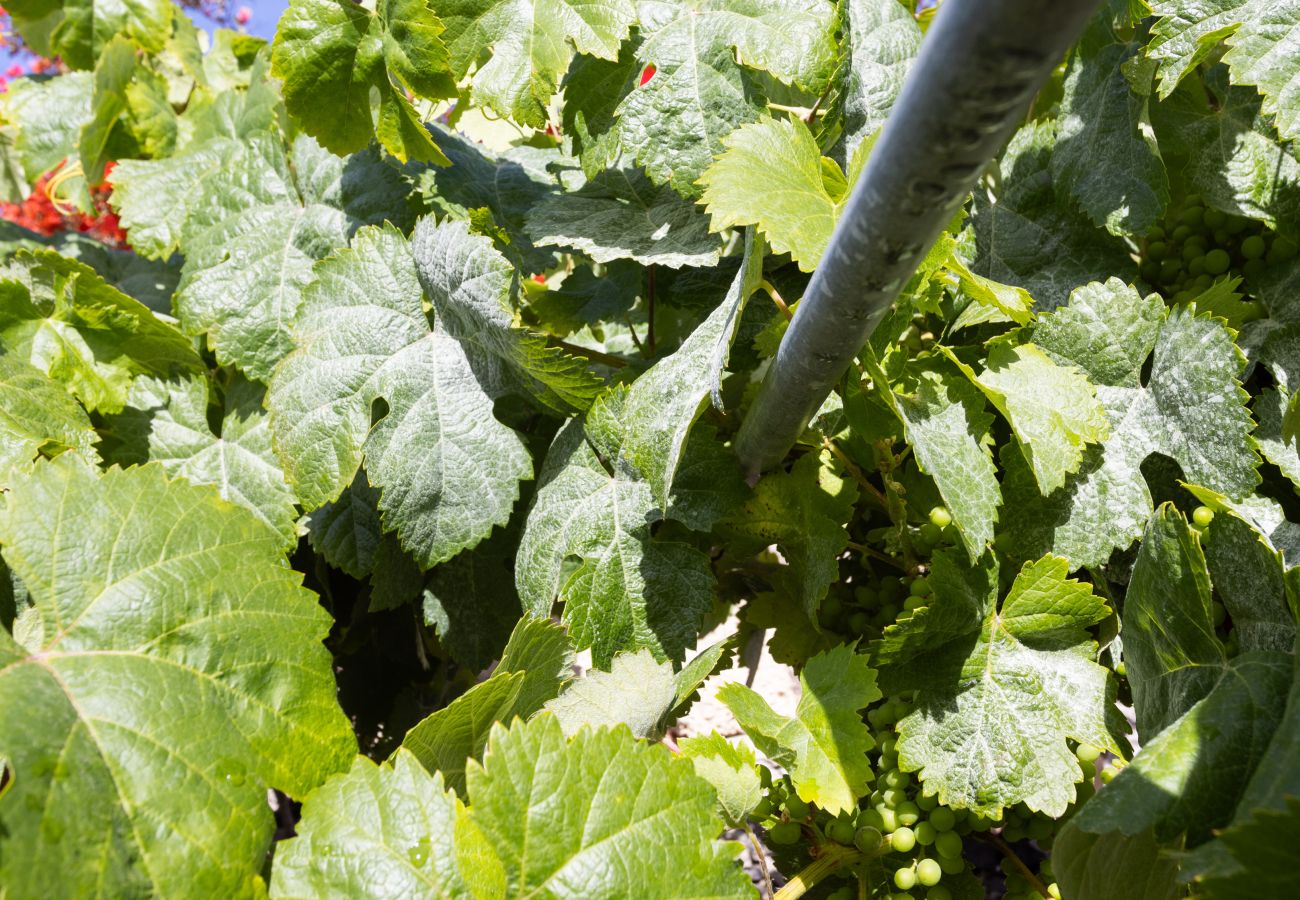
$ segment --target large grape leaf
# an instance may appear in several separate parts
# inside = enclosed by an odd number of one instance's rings
[[[1148,118],[1149,75],[1147,85],[1131,86],[1125,70],[1142,47],[1138,41],[1126,41],[1115,34],[1108,15],[1097,15],[1074,53],[1064,83],[1056,144],[1051,157],[1051,170],[1055,188],[1063,194],[1062,201],[1075,200],[1094,222],[1116,235],[1142,234],[1162,217],[1169,200],[1169,183]]]
[[[741,727],[763,754],[788,769],[799,797],[833,814],[855,809],[871,778],[871,766],[866,754],[875,744],[860,711],[882,695],[866,656],[856,654],[851,646],[843,645],[810,658],[800,674],[801,695],[793,718],[776,713],[760,695],[737,681],[722,685],[717,696],[732,712]]]
[[[600,174],[574,192],[551,194],[528,215],[527,233],[537,246],[556,246],[577,249],[600,264],[630,258],[644,265],[661,265],[671,268],[715,265],[722,250],[721,237],[710,234],[708,220],[695,206],[667,187],[657,187],[638,169],[611,169]]]
[[[1076,900],[1176,900],[1181,896],[1178,884],[1179,864],[1154,838],[1149,831],[1134,835],[1108,833],[1100,835],[1090,834],[1067,822],[1053,842],[1052,851],[1053,871],[1062,894]]]
[[[20,251],[0,269],[0,342],[7,354],[26,361],[60,383],[92,412],[116,412],[125,405],[132,381],[140,375],[172,376],[200,371],[204,366],[190,343],[178,330],[156,317],[148,308],[109,285],[92,268],[48,249],[33,252]]]
[[[165,0],[32,0],[11,0],[4,6],[26,44],[43,57],[60,57],[70,68],[91,70],[104,46],[117,34],[125,34],[148,51],[161,51],[170,33],[175,8]]]
[[[1201,195],[1206,204],[1224,211],[1257,219],[1274,228],[1289,229],[1300,214],[1300,163],[1291,144],[1278,141],[1270,120],[1262,114],[1260,97],[1249,88],[1226,86],[1221,78],[1207,78],[1211,92],[1189,83],[1152,109],[1152,119],[1168,168]]]
[[[1042,120],[1023,127],[1012,139],[999,165],[998,191],[992,198],[984,191],[975,191],[970,209],[974,248],[969,262],[975,273],[1028,290],[1040,308],[1052,309],[1067,302],[1071,291],[1082,284],[1115,276],[1130,280],[1136,278],[1136,267],[1124,242],[1097,229],[1083,214],[1071,206],[1061,204],[1054,182],[1052,162],[1056,140],[1056,122]]]
[[[408,241],[393,227],[360,230],[351,249],[340,251],[318,265],[293,330],[295,349],[275,372],[268,397],[276,449],[302,503],[310,510],[338,497],[352,481],[364,457],[368,481],[381,490],[380,507],[384,524],[426,569],[481,541],[495,525],[505,525],[519,492],[519,482],[532,476],[531,460],[520,436],[493,417],[493,390],[460,342],[446,332],[439,315],[431,324]],[[378,401],[386,405],[385,413],[376,419],[374,409]]]
[[[397,159],[447,163],[406,95],[408,90],[428,99],[456,96],[455,80],[449,72],[449,53],[440,36],[444,27],[425,0],[379,0],[373,8],[344,0],[292,0],[277,29],[273,54],[273,72],[282,80],[285,105],[304,130],[331,151],[342,156],[364,149],[374,136]]]
[[[1049,555],[1022,568],[999,606],[995,565],[986,561],[972,567],[945,552],[935,555],[932,601],[889,627],[871,651],[885,692],[917,690],[917,708],[899,721],[899,760],[904,770],[918,771],[927,791],[938,791],[939,802],[996,816],[1001,809],[1019,803],[1056,817],[1076,798],[1074,786],[1081,778],[1078,762],[1067,741],[1085,742],[1119,753],[1115,737],[1115,687],[1108,670],[1096,663],[1097,646],[1087,630],[1111,613],[1088,584],[1068,579],[1069,561]]]
[[[760,553],[775,544],[786,563],[771,577],[774,589],[800,606],[813,621],[830,585],[839,579],[839,558],[851,540],[846,527],[852,520],[858,495],[856,482],[839,474],[830,452],[803,454],[788,473],[777,469],[758,481],[751,496],[718,526],[719,533],[728,537],[731,553]]]
[[[447,29],[444,35],[453,73],[458,80],[474,69],[472,81],[474,101],[520,123],[540,129],[547,125],[549,107],[560,77],[566,72],[575,52],[613,60],[638,15],[633,0],[545,0],[539,4],[521,0],[452,0],[440,3],[437,11]],[[483,50],[492,47],[490,58]]]
[[[5,108],[6,118],[17,126],[16,149],[28,182],[35,182],[42,174],[55,168],[65,159],[74,157],[81,128],[92,116],[93,79],[89,72],[74,72],[49,80],[16,79],[8,87]]]
[[[682,460],[691,426],[704,406],[739,321],[739,310],[753,287],[749,253],[725,301],[693,332],[677,351],[640,376],[631,387],[619,386],[593,403],[584,418],[571,420],[557,435],[547,455],[517,557],[516,582],[525,608],[546,616],[557,598],[565,602],[564,614],[577,648],[591,647],[597,666],[607,666],[617,650],[646,647],[658,658],[678,659],[695,642],[698,626],[713,597],[713,579],[706,556],[686,543],[653,539],[651,527],[665,516],[675,475]]]
[[[1040,318],[1026,336],[1060,364],[1076,366],[1090,377],[1111,425],[1109,437],[1086,452],[1081,469],[1053,494],[1042,497],[1026,464],[1014,452],[1001,455],[1006,471],[1003,487],[1007,504],[1018,512],[1003,525],[1008,547],[1025,559],[1048,551],[1067,557],[1075,567],[1099,564],[1137,538],[1152,510],[1152,498],[1140,466],[1153,454],[1163,454],[1178,463],[1186,480],[1238,498],[1250,493],[1258,481],[1258,459],[1249,433],[1253,428],[1239,379],[1245,361],[1224,324],[1183,306],[1168,311],[1158,295],[1140,296],[1137,290],[1113,279],[1075,290],[1070,305]],[[1150,358],[1150,376],[1142,375]]]
[[[722,139],[739,125],[757,120],[763,108],[762,94],[742,66],[767,72],[778,80],[818,94],[827,86],[835,56],[835,10],[827,0],[644,0],[639,4],[641,42],[636,55],[642,66],[654,63],[655,76],[626,95],[615,112],[621,144],[657,183],[668,183],[687,198],[700,194],[696,181],[722,148]]]
[[[619,133],[615,113],[623,98],[638,86],[645,65],[637,58],[636,51],[641,43],[636,31],[623,44],[615,60],[579,55],[571,65],[562,85],[565,100],[561,111],[563,127],[587,177],[592,178],[614,164],[620,153]]]
[[[1233,864],[1227,871],[1216,870],[1194,883],[1194,896],[1203,900],[1253,900],[1260,897],[1291,897],[1300,891],[1300,874],[1294,865],[1294,849],[1300,841],[1300,798],[1289,796],[1282,799],[1281,808],[1260,810],[1220,833],[1217,839]]]
[[[921,28],[906,7],[895,0],[850,0],[842,5],[840,51],[844,58],[834,75],[835,91],[830,104],[831,113],[839,117],[843,134],[830,155],[843,166],[854,158],[860,145],[883,124],[891,111],[918,51],[922,36]]]
[[[92,460],[98,459],[94,447],[98,439],[87,414],[62,386],[23,360],[7,354],[0,347],[0,490],[7,489],[16,473],[39,455],[52,456],[71,449]]]
[[[444,791],[440,777],[427,775],[404,751],[379,769],[359,760],[351,772],[328,783],[307,801],[298,837],[283,845],[274,868],[271,895],[278,898],[330,895],[485,897],[532,896],[744,897],[753,891],[747,876],[732,860],[740,845],[714,841],[722,829],[711,785],[696,775],[690,761],[673,757],[664,747],[638,741],[625,729],[585,729],[567,740],[554,716],[542,715],[529,722],[494,726],[483,762],[469,764],[466,807]]]
[[[332,621],[283,560],[280,536],[249,512],[220,499],[215,488],[168,480],[160,465],[99,473],[72,454],[66,454],[13,485],[0,512],[0,543],[6,563],[22,580],[33,601],[14,637],[0,629],[0,716],[7,724],[0,745],[12,775],[0,808],[0,880],[17,896],[46,896],[55,877],[60,890],[79,896],[210,894],[233,897],[254,895],[276,827],[265,797],[269,786],[299,797],[345,766],[357,747],[348,722],[337,705],[331,656],[321,643]]]
[[[1276,3],[1265,0],[1155,0],[1150,10],[1161,17],[1153,26],[1147,56],[1157,61],[1160,96],[1168,98],[1186,75],[1213,53],[1225,38],[1229,48],[1223,58],[1234,84],[1253,86],[1263,95],[1265,113],[1275,116],[1279,134],[1289,140],[1300,136],[1300,115],[1296,112],[1300,95],[1300,65],[1295,51],[1300,40],[1300,7],[1293,2]]]
[[[594,670],[582,678],[572,682],[564,692],[547,703],[546,709],[557,717],[566,735],[574,735],[583,727],[613,727],[624,723],[637,738],[657,740],[662,736],[666,717],[677,697],[671,664],[657,662],[648,650],[643,649],[633,653],[621,653],[614,656],[609,671]]]
[[[209,420],[209,380],[202,376],[169,380],[148,377],[135,380],[125,409],[107,421],[106,461],[126,465],[159,461],[170,476],[180,476],[195,484],[215,484],[223,498],[246,508],[281,535],[287,550],[297,543],[295,499],[273,450],[268,417],[263,408],[264,387],[235,375],[220,394],[221,417],[215,430]]]

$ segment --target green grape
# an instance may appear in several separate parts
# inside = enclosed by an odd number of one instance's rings
[[[856,892],[852,885],[844,885],[827,895],[826,900],[855,900],[856,896]]]
[[[859,610],[848,617],[846,624],[848,631],[853,634],[862,634],[866,631],[870,624],[869,616],[863,611]]]
[[[1205,273],[1205,258],[1203,254],[1196,254],[1188,262],[1187,270],[1189,275],[1194,276],[1199,276]]]
[[[936,860],[927,858],[922,860],[917,864],[916,871],[917,880],[923,885],[928,886],[933,886],[939,883],[943,875],[942,868]]]
[[[945,874],[956,874],[962,872],[965,868],[965,862],[960,856],[952,857],[944,857],[940,856],[938,860],[941,868]]]
[[[768,829],[768,838],[773,844],[782,845],[792,845],[800,839],[801,833],[800,826],[794,822],[781,822]]]
[[[938,885],[930,888],[925,895],[925,900],[953,900],[952,892],[946,887],[942,885]]]
[[[773,808],[772,801],[767,797],[763,797],[753,809],[751,814],[753,819],[760,820],[765,819],[771,815]]]
[[[914,900],[914,896],[910,893],[906,892],[900,892],[896,893],[889,894],[889,900]]]
[[[929,519],[930,523],[941,529],[946,527],[952,523],[952,516],[948,509],[941,506],[932,509],[929,514]]]
[[[1053,882],[1047,885],[1048,894],[1055,900],[1061,900],[1061,894],[1060,889],[1057,883]]]
[[[1164,259],[1161,264],[1159,281],[1165,284],[1171,284],[1176,281],[1182,270],[1182,262],[1178,259]]]
[[[908,890],[915,886],[918,880],[917,873],[910,867],[904,867],[896,870],[893,877],[893,881],[897,887],[903,890]]]
[[[874,809],[865,809],[860,811],[857,820],[858,828],[873,828],[877,830],[884,831],[883,824],[883,820],[879,812]]]
[[[1215,249],[1205,254],[1205,271],[1214,275],[1222,274],[1227,271],[1231,264],[1231,259],[1228,253],[1222,249]]]
[[[879,749],[882,756],[892,756],[896,755],[896,746],[897,740],[896,736],[891,735],[880,742]]]
[[[1158,263],[1154,261],[1143,262],[1140,268],[1140,273],[1143,279],[1149,282],[1157,282],[1160,275],[1160,268]]]
[[[912,596],[928,596],[934,591],[928,580],[925,576],[919,576],[910,584],[909,591]]]
[[[916,804],[910,801],[904,801],[895,806],[899,822],[904,825],[910,826],[916,823],[920,817],[920,811]]]
[[[785,802],[785,810],[792,819],[804,819],[809,813],[810,805],[801,799],[797,795],[791,794]]]
[[[937,837],[937,832],[934,826],[927,821],[922,821],[917,823],[913,829],[918,843],[922,846],[928,846],[934,843]]]
[[[1294,256],[1299,248],[1294,240],[1285,236],[1277,236],[1269,250],[1266,257],[1268,264],[1273,265],[1288,260]]]
[[[832,592],[826,595],[822,600],[819,612],[819,616],[822,623],[832,622],[840,613],[842,609],[842,602],[836,594]]]
[[[938,807],[929,814],[928,820],[938,832],[944,832],[951,831],[955,825],[956,821],[956,817],[953,811],[947,807]]]
[[[1223,227],[1227,220],[1227,215],[1221,211],[1216,209],[1207,209],[1204,214],[1203,219],[1203,223],[1207,229],[1218,229]]]
[[[1075,752],[1076,757],[1081,763],[1090,764],[1095,762],[1099,757],[1101,753],[1100,748],[1088,743],[1080,743]]]
[[[1103,784],[1108,784],[1122,771],[1111,763],[1102,769],[1099,776]]]
[[[928,605],[929,598],[922,596],[909,596],[903,605],[903,610],[911,612]]]
[[[921,810],[927,812],[938,807],[938,799],[936,795],[930,794],[922,794],[916,797],[914,801]]]
[[[896,814],[893,809],[882,805],[876,808],[876,812],[880,815],[882,828],[886,832],[894,832],[898,829],[899,825]]]
[[[1054,823],[1049,819],[1041,817],[1037,817],[1029,822],[1026,831],[1029,838],[1037,841],[1041,841],[1051,837],[1054,829]]]
[[[831,822],[825,830],[826,836],[836,843],[844,845],[849,845],[854,842],[855,830],[854,825],[850,822],[842,819],[838,819]]]
[[[942,538],[942,528],[930,522],[927,522],[919,527],[919,537],[923,542],[931,547],[939,542]]]
[[[1241,242],[1240,251],[1243,257],[1247,259],[1256,259],[1264,257],[1267,249],[1264,238],[1258,235],[1252,235],[1247,237]]]
[[[1206,249],[1203,241],[1197,241],[1194,239],[1189,239],[1184,245],[1181,256],[1185,263],[1189,264],[1194,260],[1201,257],[1205,253]]]
[[[906,853],[911,851],[915,847],[916,843],[915,833],[910,827],[904,826],[899,826],[890,836],[890,842],[894,851],[901,853]]]
[[[905,789],[911,782],[910,776],[906,773],[896,768],[884,773],[881,777],[881,781],[889,788]]]
[[[906,801],[906,792],[900,788],[886,788],[882,793],[883,802],[892,809],[899,810]],[[903,824],[912,824],[905,822]]]
[[[1214,511],[1208,507],[1204,506],[1197,506],[1193,512],[1192,518],[1194,523],[1199,527],[1204,528],[1209,526],[1214,518]]]
[[[963,843],[961,837],[953,831],[943,831],[936,836],[934,848],[940,857],[955,858],[960,858],[963,850]]]
[[[1183,225],[1194,227],[1201,225],[1203,220],[1204,210],[1198,206],[1194,206],[1184,210],[1179,217],[1179,222]]]
[[[1182,241],[1192,233],[1192,229],[1187,225],[1179,225],[1174,230],[1171,236],[1174,241]]]
[[[1162,241],[1156,241],[1148,245],[1146,256],[1148,259],[1158,261],[1164,258],[1168,250],[1167,244]]]
[[[1227,616],[1226,608],[1221,602],[1214,600],[1211,607],[1213,624],[1216,628],[1222,626],[1226,620]]]
[[[880,849],[884,840],[882,832],[877,828],[869,826],[858,827],[853,837],[853,843],[861,852],[869,854],[877,853]]]
[[[1149,228],[1146,237],[1151,241],[1162,240],[1165,236],[1165,231],[1160,225],[1154,225]]]
[[[1232,237],[1226,229],[1221,228],[1214,231],[1212,235],[1217,246],[1226,247],[1230,244]]]

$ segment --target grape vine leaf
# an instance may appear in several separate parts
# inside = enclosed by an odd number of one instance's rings
[[[357,756],[347,774],[333,776],[305,800],[295,837],[281,843],[276,852],[269,895],[280,900],[310,900],[324,896],[416,896],[448,898],[474,896],[459,858],[491,853],[474,830],[457,827],[463,807],[445,787],[442,773],[426,771],[409,751],[400,748],[390,761],[378,764],[364,756]],[[504,889],[504,884],[486,877],[474,887]]]
[[[970,567],[953,554],[935,554],[934,600],[888,627],[870,654],[886,691],[918,690],[917,707],[898,723],[900,767],[918,772],[927,791],[936,791],[941,803],[996,816],[1003,808],[1022,802],[1032,809],[1059,817],[1075,798],[1075,785],[1082,777],[1068,739],[1118,752],[1114,681],[1096,661],[1097,646],[1087,630],[1111,613],[1090,585],[1067,579],[1070,561],[1049,555],[1022,567],[999,606],[995,565],[988,558]]]
[[[105,164],[114,157],[111,145],[119,120],[127,109],[126,88],[133,82],[143,83],[143,79],[137,78],[137,60],[138,46],[123,34],[117,34],[105,45],[96,63],[94,71],[94,91],[92,97],[92,117],[81,129],[78,141],[78,149],[84,177],[92,183],[102,182]]]
[[[1055,121],[1040,121],[1021,128],[1011,140],[999,164],[1000,189],[992,199],[983,191],[975,191],[971,206],[970,227],[974,245],[969,261],[972,271],[998,282],[1024,288],[1032,295],[1039,308],[1052,309],[1068,302],[1070,292],[1080,285],[1114,276],[1129,280],[1136,278],[1137,270],[1123,241],[1097,229],[1081,212],[1060,203],[1052,169],[1057,134]]]
[[[449,70],[450,58],[442,39],[443,25],[425,0],[379,0],[373,9],[347,0],[292,0],[277,29],[272,58],[274,74],[282,80],[285,106],[302,128],[333,153],[343,155],[361,151],[374,137],[398,159],[448,164],[407,97],[407,90],[427,99],[456,96],[456,83]]]
[[[851,646],[842,645],[811,657],[800,673],[801,695],[793,718],[776,713],[762,696],[739,682],[728,682],[718,689],[718,699],[730,709],[739,724],[761,753],[788,769],[799,797],[835,815],[855,808],[871,777],[871,767],[866,754],[875,744],[859,710],[883,696],[866,656],[855,653]]]
[[[394,227],[358,231],[351,249],[339,251],[316,266],[293,330],[295,349],[276,370],[267,398],[276,449],[303,505],[310,510],[336,498],[352,481],[364,457],[368,481],[379,489],[383,523],[426,569],[481,541],[495,525],[504,525],[519,494],[519,482],[532,476],[531,460],[519,434],[495,420],[491,393],[464,346],[447,332],[439,314],[431,327],[409,243]],[[387,412],[375,421],[373,409],[381,400]],[[414,456],[405,452],[412,442],[426,450]]]
[[[1251,492],[1258,481],[1258,459],[1251,436],[1252,425],[1239,379],[1245,362],[1230,333],[1221,323],[1183,306],[1169,310],[1155,293],[1143,298],[1137,290],[1114,279],[1076,289],[1069,306],[1040,317],[1025,336],[1060,364],[1075,366],[1088,375],[1111,424],[1110,435],[1101,444],[1087,449],[1082,467],[1062,488],[1043,498],[1020,454],[1003,452],[1005,500],[1019,512],[1002,525],[1009,546],[1026,558],[1048,551],[1067,557],[1075,567],[1101,564],[1114,549],[1127,548],[1139,535],[1152,510],[1152,498],[1140,466],[1151,454],[1160,453],[1179,463],[1186,480],[1239,498]],[[1150,375],[1142,375],[1150,357]]]
[[[26,361],[66,387],[91,412],[113,413],[124,407],[132,381],[140,375],[170,376],[200,371],[204,366],[189,341],[178,330],[156,317],[147,307],[112,287],[90,267],[48,249],[32,252],[22,250],[0,267],[0,341],[7,354]]]
[[[7,489],[16,475],[39,455],[52,457],[66,451],[74,451],[93,461],[98,459],[94,444],[99,440],[87,414],[62,386],[26,362],[3,352],[0,347],[0,490]]]
[[[1095,388],[1077,367],[1057,363],[1031,343],[1012,344],[998,343],[989,347],[983,372],[978,376],[952,353],[946,354],[972,381],[1007,420],[1016,436],[1019,448],[1032,469],[1040,491],[1045,495],[1062,486],[1068,476],[1079,469],[1087,446],[1104,440],[1109,432],[1109,423],[1096,395]]]
[[[30,79],[16,79],[7,87],[6,118],[19,128],[15,146],[28,182],[35,182],[42,174],[55,168],[66,159],[75,156],[80,130],[92,115],[93,77],[90,72],[73,72],[57,78],[41,81]]]
[[[558,432],[543,466],[517,558],[516,583],[525,608],[546,616],[557,598],[565,602],[564,616],[577,647],[591,647],[597,666],[607,666],[617,650],[647,648],[658,658],[678,659],[697,638],[696,628],[713,600],[713,578],[706,556],[685,542],[653,540],[650,527],[669,510],[671,490],[693,422],[700,415],[739,321],[739,312],[752,288],[751,260],[762,257],[750,252],[725,300],[698,326],[676,352],[646,371],[629,387],[621,385],[596,400],[583,418],[572,420]]]
[[[1181,895],[1178,882],[1179,864],[1154,838],[1150,830],[1134,835],[1123,835],[1118,833],[1090,834],[1067,822],[1054,840],[1052,853],[1053,871],[1062,894],[1076,900],[1175,900]]]
[[[250,512],[221,500],[214,488],[169,480],[158,464],[99,473],[73,454],[65,454],[14,484],[0,513],[0,541],[5,561],[30,592],[33,604],[22,644],[0,629],[0,716],[25,725],[0,736],[0,753],[14,773],[0,811],[5,848],[0,857],[0,878],[12,892],[34,896],[46,893],[54,871],[62,888],[77,894],[188,893],[198,886],[227,897],[253,892],[276,826],[265,800],[268,786],[302,797],[328,775],[344,768],[357,749],[349,724],[337,704],[330,654],[321,643],[332,621],[284,561],[281,538]]]
[[[494,723],[509,723],[516,717],[527,719],[551,703],[568,682],[572,672],[573,654],[563,629],[545,619],[525,615],[518,622],[492,676],[474,686],[448,705],[432,713],[408,731],[402,742],[402,749],[414,755],[429,772],[442,772],[449,788],[464,793],[467,760],[480,758]]]
[[[570,138],[585,175],[591,179],[613,165],[619,157],[620,147],[616,111],[623,98],[638,86],[645,65],[636,57],[640,42],[638,33],[634,30],[631,37],[622,44],[617,59],[612,60],[583,55],[575,58],[564,79],[562,87],[565,99],[561,112],[564,131]]]
[[[1233,864],[1230,871],[1214,871],[1193,884],[1194,896],[1206,900],[1249,900],[1264,896],[1287,897],[1300,891],[1300,879],[1292,862],[1294,858],[1294,848],[1300,841],[1300,798],[1290,796],[1283,799],[1284,807],[1277,809],[1262,809],[1220,833],[1218,839]]]
[[[174,8],[167,0],[130,0],[126,2],[107,2],[100,0],[10,0],[5,7],[17,31],[22,35],[27,46],[44,57],[60,57],[72,69],[92,69],[103,48],[115,35],[125,34],[148,51],[159,52],[171,33]]]
[[[662,737],[666,717],[676,698],[676,687],[671,664],[657,662],[649,650],[643,649],[632,653],[619,653],[614,656],[609,671],[594,670],[571,683],[564,692],[546,704],[546,709],[557,717],[565,734],[571,736],[585,726],[611,728],[620,724],[626,725],[636,737],[654,741]]]
[[[633,0],[551,0],[538,4],[514,0],[454,0],[439,4],[439,14],[446,29],[443,37],[449,52],[452,72],[459,81],[473,68],[472,95],[475,102],[524,125],[543,130],[548,122],[548,109],[560,79],[576,53],[614,60],[638,15]],[[483,51],[491,45],[490,59]]]
[[[850,0],[842,5],[841,26],[843,33],[840,52],[845,58],[834,75],[835,90],[830,103],[830,112],[840,119],[843,135],[830,155],[843,166],[855,157],[860,145],[881,127],[891,111],[919,49],[922,36],[921,28],[909,10],[893,0]]]
[[[645,265],[660,265],[670,268],[716,265],[723,246],[720,237],[710,234],[707,218],[669,187],[655,187],[640,169],[608,169],[572,193],[553,193],[536,206],[527,218],[527,232],[536,246],[556,246],[576,249],[600,264],[628,258]]]
[[[857,483],[840,475],[830,452],[803,454],[787,472],[779,470],[770,473],[758,481],[750,498],[717,526],[719,533],[729,538],[732,552],[755,554],[775,544],[787,563],[773,577],[774,587],[797,603],[813,621],[830,585],[839,579],[839,559],[850,539],[846,525],[851,521],[858,496]]]
[[[1141,45],[1136,41],[1124,41],[1116,34],[1108,16],[1099,14],[1085,33],[1067,71],[1057,128],[1057,142],[1050,161],[1054,187],[1064,194],[1063,202],[1073,198],[1096,224],[1117,235],[1142,234],[1161,218],[1169,201],[1169,182],[1149,120],[1147,91],[1133,89],[1123,69],[1138,56]]]
[[[827,86],[835,56],[835,10],[826,0],[650,0],[641,4],[639,64],[655,64],[655,76],[626,95],[615,112],[621,144],[658,184],[670,184],[687,199],[700,195],[696,182],[722,148],[722,139],[740,125],[757,120],[763,109],[763,97],[742,66],[767,72],[780,81],[819,94]]]
[[[731,742],[715,731],[708,734],[685,738],[680,741],[679,748],[683,757],[692,761],[697,775],[709,782],[717,793],[718,810],[730,827],[744,827],[748,816],[761,802],[763,794],[754,751],[747,744]]]
[[[1169,97],[1182,79],[1200,63],[1206,60],[1225,38],[1229,49],[1223,56],[1234,84],[1255,87],[1263,97],[1265,112],[1276,117],[1278,132],[1286,141],[1300,136],[1300,116],[1295,112],[1300,91],[1300,67],[1295,64],[1295,45],[1300,32],[1300,15],[1291,4],[1274,4],[1257,0],[1214,0],[1205,4],[1186,0],[1157,0],[1151,4],[1151,11],[1161,17],[1153,26],[1147,56],[1157,61],[1160,96]]]
[[[866,157],[864,152],[855,157],[847,176],[837,163],[822,156],[812,132],[802,120],[765,119],[740,127],[723,139],[723,152],[698,180],[703,189],[701,200],[712,218],[711,228],[716,232],[742,225],[757,225],[775,252],[790,254],[802,271],[812,272],[822,257],[846,199]],[[761,191],[753,190],[756,184],[764,185]],[[869,149],[869,142],[858,146]]]
[[[637,741],[625,728],[586,730],[567,740],[554,716],[545,713],[529,722],[494,726],[482,764],[469,764],[466,806],[403,752],[376,771],[371,763],[358,761],[350,773],[328,783],[306,802],[299,837],[284,845],[285,864],[275,866],[271,895],[276,898],[373,893],[377,883],[432,896],[611,896],[625,894],[632,885],[644,897],[742,897],[752,891],[748,878],[732,861],[740,845],[714,841],[724,824],[715,811],[715,793],[686,760],[673,757],[664,747]],[[340,860],[367,860],[363,871]]]

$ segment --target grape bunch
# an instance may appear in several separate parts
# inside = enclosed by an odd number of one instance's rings
[[[1179,303],[1194,299],[1219,280],[1238,275],[1244,278],[1245,292],[1269,268],[1290,260],[1297,252],[1297,242],[1286,236],[1277,234],[1261,223],[1205,206],[1197,194],[1187,196],[1178,208],[1170,210],[1163,225],[1153,226],[1141,242],[1140,269],[1143,278],[1158,289],[1169,302]],[[1256,306],[1255,315],[1262,316],[1263,310]]]

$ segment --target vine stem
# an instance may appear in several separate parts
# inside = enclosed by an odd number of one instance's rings
[[[993,845],[1012,863],[1033,889],[1043,897],[1051,900],[1051,896],[1046,887],[1036,874],[1032,872],[1009,844],[998,835],[989,833],[981,834],[976,833],[977,838]]]
[[[851,865],[865,858],[864,854],[857,850],[830,844],[825,844],[821,855],[789,880],[775,895],[774,900],[795,900],[803,895],[815,885],[830,875],[847,865]]]
[[[767,890],[766,897],[774,897],[775,893],[766,859],[766,853],[764,847],[759,841],[747,820],[743,826],[759,865],[761,875]]]
[[[892,304],[937,237],[963,203],[983,171],[1020,124],[1033,98],[1100,5],[1100,0],[965,0],[941,5],[914,66],[855,186],[734,443],[751,484],[767,469],[782,461]]]
[[[863,472],[831,438],[823,437],[823,446],[844,465],[846,469],[858,483],[878,504],[883,510],[888,510],[888,504],[885,497],[867,478]]]

